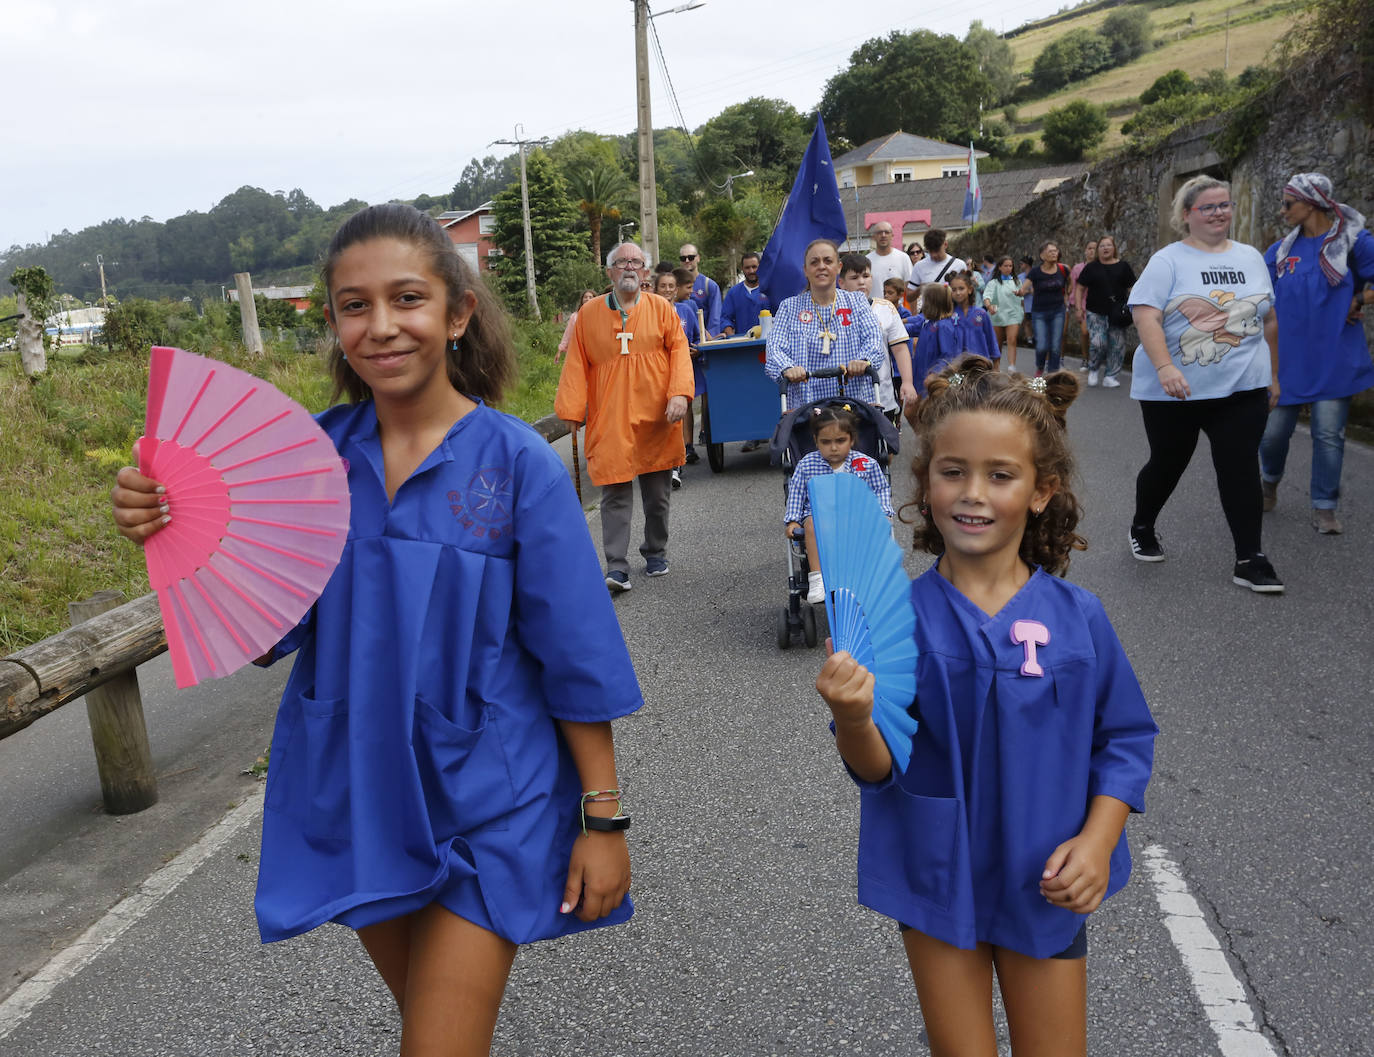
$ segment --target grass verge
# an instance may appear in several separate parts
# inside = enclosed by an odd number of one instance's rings
[[[116,535],[110,519],[108,496],[116,469],[131,462],[131,446],[143,430],[147,358],[90,349],[49,356],[48,370],[33,383],[24,378],[16,355],[0,355],[0,657],[67,628],[66,604],[105,589],[121,590],[130,600],[149,591],[141,550]],[[551,413],[558,372],[551,359],[562,331],[561,324],[515,324],[521,378],[502,408],[529,421]],[[328,406],[331,386],[321,358],[283,348],[252,359],[240,348],[218,348],[213,356],[265,379],[315,413]]]

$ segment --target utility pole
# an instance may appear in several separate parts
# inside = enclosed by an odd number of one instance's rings
[[[532,312],[536,321],[543,321],[537,298],[534,269],[531,226],[526,169],[526,156],[525,149],[527,143],[544,144],[545,139],[527,141],[522,137],[523,126],[518,123],[515,127],[516,140],[510,141],[494,141],[493,145],[517,145],[519,153],[524,251],[527,288],[527,293]]]
[[[637,95],[641,247],[650,264],[660,259],[659,252],[653,137],[648,60],[648,35],[650,18],[657,17],[650,12],[648,0],[633,0],[635,15],[635,48]],[[706,0],[688,0],[658,14],[671,14],[695,9],[705,5]]]
[[[1228,8],[1225,13],[1225,44],[1223,72],[1229,72],[1229,24],[1231,9]]]
[[[635,0],[635,46],[637,98],[641,246],[647,261],[653,263],[659,260],[653,132],[651,114],[647,35],[650,14],[648,0]]]
[[[105,337],[105,344],[108,352],[112,349],[110,339],[104,326],[108,311],[108,300],[106,288],[106,279],[103,264],[103,257],[100,253],[96,257],[102,291],[101,300],[102,316],[101,323],[102,333]]]

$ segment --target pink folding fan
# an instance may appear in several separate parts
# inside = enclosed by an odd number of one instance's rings
[[[232,673],[276,644],[318,598],[339,560],[347,535],[350,507],[345,468],[331,441],[306,410],[263,380],[219,362],[178,349],[152,347],[145,432],[137,447],[140,472],[165,486],[172,521],[144,543],[150,584],[158,596],[177,685],[184,687]]]

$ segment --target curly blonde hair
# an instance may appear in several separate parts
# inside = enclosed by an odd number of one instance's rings
[[[1086,549],[1086,541],[1075,531],[1083,513],[1071,486],[1075,465],[1066,434],[1066,411],[1081,390],[1075,373],[1060,370],[1043,378],[1044,392],[1024,376],[997,372],[989,359],[967,354],[926,380],[927,395],[909,419],[917,435],[917,451],[911,467],[916,481],[915,498],[898,512],[904,522],[914,524],[913,544],[916,549],[942,556],[947,546],[930,513],[928,501],[930,468],[938,429],[950,416],[962,412],[985,411],[1010,415],[1024,421],[1031,436],[1037,480],[1058,479],[1058,488],[1041,514],[1029,518],[1018,553],[1026,564],[1060,576],[1067,572],[1072,551]],[[907,517],[908,510],[916,510],[916,519]]]

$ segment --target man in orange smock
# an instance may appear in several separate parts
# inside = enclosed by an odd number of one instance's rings
[[[664,298],[640,290],[640,279],[649,273],[642,249],[628,241],[613,248],[607,257],[612,293],[581,306],[571,335],[555,401],[555,412],[573,432],[586,423],[585,451],[589,476],[602,490],[601,515],[607,587],[614,592],[630,590],[628,558],[633,481],[638,477],[645,518],[645,537],[640,549],[648,576],[666,575],[671,469],[683,463],[685,452],[680,425],[695,390],[687,341],[678,313]]]

